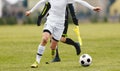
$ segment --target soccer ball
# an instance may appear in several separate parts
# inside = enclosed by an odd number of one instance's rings
[[[90,66],[91,62],[92,64],[92,59],[90,55],[86,54],[84,54],[80,56],[79,63],[83,66],[85,67]]]

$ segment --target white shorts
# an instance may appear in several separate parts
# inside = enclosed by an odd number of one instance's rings
[[[49,31],[54,39],[58,41],[60,40],[64,29],[64,25],[58,25],[61,23],[54,23],[56,22],[52,23],[54,22],[49,23],[51,22],[46,22],[44,26],[44,30],[49,30]]]

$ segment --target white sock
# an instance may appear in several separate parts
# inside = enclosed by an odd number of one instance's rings
[[[40,61],[44,52],[45,48],[45,46],[43,46],[39,45],[38,48],[37,55],[36,56],[36,60],[39,64],[40,62]]]

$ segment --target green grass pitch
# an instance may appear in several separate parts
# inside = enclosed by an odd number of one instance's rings
[[[92,56],[93,60],[91,66],[87,67],[83,67],[78,63],[79,59],[79,56],[77,56],[75,50],[72,46],[64,44],[60,42],[59,45],[59,51],[61,59],[61,62],[46,64],[44,63],[51,60],[51,51],[49,47],[50,44],[48,43],[45,51],[38,68],[34,69],[30,68],[30,65],[34,62],[36,54],[38,44],[40,43],[42,32],[43,25],[39,27],[35,26],[37,25],[32,25],[14,26],[0,26],[0,71],[120,71],[120,24],[113,24],[109,23],[107,24],[80,24],[81,37],[82,37],[83,42],[83,46],[81,47],[82,51],[81,55],[82,54],[87,53]],[[77,38],[73,30],[72,30],[74,25],[69,25],[68,37],[72,38],[73,40],[77,41]]]

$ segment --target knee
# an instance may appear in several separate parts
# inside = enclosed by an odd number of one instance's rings
[[[50,37],[44,36],[42,39],[42,43],[45,44],[46,44],[49,38]]]
[[[44,32],[42,36],[42,40],[41,44],[44,45],[46,45],[48,41],[49,37],[50,39],[50,34],[48,32]]]
[[[65,37],[61,37],[60,41],[64,43],[66,40],[66,38]]]

